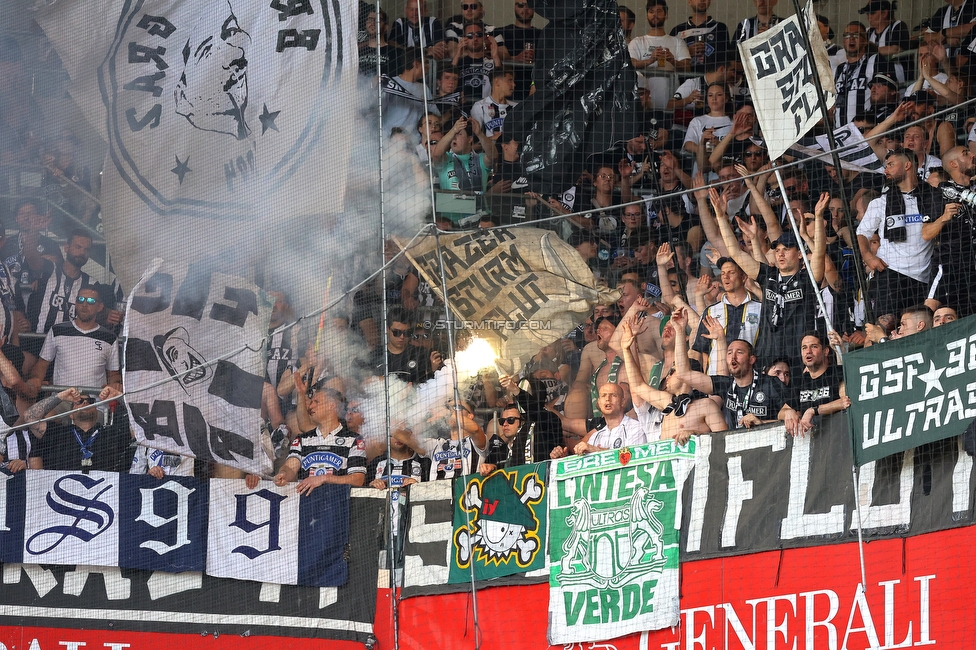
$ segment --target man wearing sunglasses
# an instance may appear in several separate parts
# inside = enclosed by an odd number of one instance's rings
[[[463,27],[462,38],[452,58],[452,63],[459,71],[463,101],[462,112],[470,112],[473,103],[490,95],[491,91],[490,76],[495,68],[501,67],[500,51],[496,39],[489,33],[489,29],[482,21],[465,22]]]
[[[120,396],[121,392],[111,387],[105,387],[97,397],[81,393],[77,388],[69,388],[34,404],[25,415],[25,420],[35,421],[70,410],[81,409],[71,413],[69,425],[59,420],[35,423],[30,428],[34,443],[31,450],[28,466],[32,469],[43,469],[88,472],[92,470],[99,471],[126,472],[130,466],[132,454],[127,450],[131,441],[128,419],[125,415],[125,409],[118,409],[113,423],[105,426],[99,422],[97,407],[89,406],[97,400],[113,399]]]
[[[97,324],[96,317],[104,309],[96,286],[87,286],[78,291],[74,307],[75,316],[70,322],[55,324],[47,334],[37,362],[33,366],[27,384],[30,396],[36,395],[45,379],[49,366],[53,363],[53,384],[61,386],[76,386],[101,388],[108,385],[121,391],[121,376],[116,335]]]
[[[498,468],[524,464],[524,445],[518,445],[514,444],[524,422],[524,417],[516,405],[510,405],[503,410],[500,417],[489,423],[488,430],[491,434],[487,442],[486,452],[482,457],[478,469],[481,476],[486,476]]]
[[[447,46],[447,56],[453,58],[458,50],[465,47],[465,24],[472,22],[483,22],[485,11],[484,4],[479,0],[462,0],[460,7],[461,13],[449,18],[446,24],[445,35]],[[500,33],[495,26],[485,25],[484,29],[486,38],[491,38],[500,46],[506,45]]]
[[[409,344],[414,329],[408,324],[413,321],[404,310],[394,309],[389,312],[387,319],[387,344],[385,350],[381,348],[373,353],[370,364],[376,375],[388,374],[399,378],[406,382],[416,384],[423,383],[432,377],[435,372],[443,366],[443,357],[439,351],[416,347]]]
[[[847,59],[836,68],[834,77],[837,90],[837,99],[835,109],[835,126],[842,126],[852,121],[855,115],[872,110],[869,82],[879,73],[889,74],[888,66],[881,55],[874,53],[868,54],[868,37],[866,29],[860,22],[855,21],[848,24],[843,33],[843,46]]]

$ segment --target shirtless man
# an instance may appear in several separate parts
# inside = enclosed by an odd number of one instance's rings
[[[687,385],[670,377],[666,383],[669,391],[651,387],[644,378],[642,370],[649,359],[654,359],[638,352],[640,359],[635,354],[634,343],[640,328],[648,326],[634,318],[620,323],[622,352],[636,412],[649,440],[656,439],[658,431],[660,439],[675,439],[678,444],[685,444],[693,434],[723,431],[728,429],[720,408],[713,400],[707,398],[691,399],[691,390]],[[707,316],[703,323],[709,330],[708,336],[724,349],[725,338],[720,323]],[[673,357],[674,351],[673,325],[665,326],[666,357]]]

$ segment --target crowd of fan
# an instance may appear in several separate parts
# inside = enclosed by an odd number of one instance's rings
[[[368,447],[361,434],[364,396],[375,377],[389,374],[417,387],[432,380],[451,352],[439,333],[419,325],[441,310],[434,291],[402,257],[393,265],[388,284],[361,291],[343,324],[372,351],[359,361],[357,377],[338,377],[315,344],[302,345],[280,326],[293,318],[285,294],[276,293],[263,408],[277,485],[297,481],[302,494],[327,481],[387,487],[594,451],[781,421],[793,436],[813,433],[821,416],[848,408],[837,351],[908,335],[973,314],[974,209],[944,197],[973,189],[975,134],[968,130],[973,14],[952,5],[937,12],[916,44],[916,57],[891,58],[914,45],[888,0],[872,0],[863,9],[871,28],[854,21],[844,27],[840,48],[827,21],[818,17],[832,62],[838,94],[831,129],[852,128],[866,139],[861,167],[842,167],[784,156],[780,178],[774,174],[733,44],[776,25],[775,0],[755,0],[756,12],[731,31],[708,15],[710,0],[689,0],[690,17],[666,33],[669,16],[666,0],[647,1],[648,35],[633,35],[634,13],[622,6],[620,16],[638,78],[639,129],[557,196],[534,194],[520,171],[520,145],[504,134],[506,112],[533,92],[531,66],[542,44],[529,2],[514,2],[515,22],[500,29],[487,24],[480,1],[464,1],[459,15],[440,21],[416,0],[389,27],[385,13],[361,4],[360,61],[364,82],[382,85],[384,131],[412,141],[419,161],[430,162],[439,189],[489,197],[475,214],[437,213],[439,228],[492,227],[563,214],[539,224],[556,230],[590,266],[597,282],[620,290],[617,303],[597,305],[581,327],[542,349],[514,376],[484,372],[462,400],[431,405],[423,423],[395,422],[389,450]],[[5,254],[0,293],[8,325],[0,372],[12,398],[0,401],[8,420],[30,421],[92,399],[71,388],[31,404],[45,380],[61,386],[103,386],[103,400],[120,395],[112,292],[81,277],[92,239],[73,232],[62,250],[41,235],[50,219],[40,203],[25,202],[17,208],[18,239]],[[124,408],[107,421],[91,407],[72,414],[71,423],[40,424],[8,436],[5,468],[124,469],[152,474],[241,475],[141,447],[133,460]],[[41,349],[18,345],[22,322],[47,337]],[[866,170],[871,153],[883,166],[882,174]],[[54,294],[72,309],[52,310]],[[674,89],[670,73],[683,73],[684,81]]]

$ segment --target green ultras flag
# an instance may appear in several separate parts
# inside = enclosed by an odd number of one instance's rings
[[[545,568],[546,514],[546,482],[547,464],[540,463],[493,471],[487,476],[466,476],[456,480],[454,486],[454,531],[450,548],[449,584],[468,582],[471,578],[471,565],[477,580],[486,580]]]
[[[557,460],[551,468],[549,507],[549,555],[550,591],[548,641],[552,645],[600,641],[639,631],[657,629],[677,625],[679,614],[679,541],[678,536],[680,488],[694,464],[695,440],[682,447],[669,440],[631,448],[616,449]]]
[[[962,434],[976,415],[976,315],[929,330],[844,355],[844,373],[847,393],[851,400],[849,427],[853,441],[855,464],[860,465],[931,442]]]

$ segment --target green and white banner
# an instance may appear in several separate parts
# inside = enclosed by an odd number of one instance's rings
[[[638,631],[665,628],[679,623],[678,527],[680,522],[680,488],[694,464],[695,440],[682,447],[669,440],[631,448],[617,449],[557,460],[550,469],[549,520],[549,556],[550,589],[548,641],[553,645],[605,640]]]
[[[849,427],[853,440],[855,464],[860,466],[872,461],[928,443],[962,434],[976,415],[976,315],[904,338],[873,346],[844,355],[844,372],[847,391],[852,403],[849,413]]]

